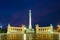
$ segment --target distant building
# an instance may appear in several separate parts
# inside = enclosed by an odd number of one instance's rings
[[[24,33],[25,31],[25,25],[20,26],[22,27],[17,27],[11,26],[9,23],[8,26],[7,33]]]
[[[36,33],[52,33],[53,32],[53,28],[52,23],[50,26],[42,27],[40,27],[37,23],[36,28]]]

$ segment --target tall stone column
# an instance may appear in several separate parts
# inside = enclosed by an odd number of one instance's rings
[[[26,29],[26,33],[34,33],[34,29],[32,28],[31,17],[31,10],[29,10],[29,26],[28,27],[30,28]]]
[[[32,29],[31,20],[31,10],[29,10],[29,29]]]

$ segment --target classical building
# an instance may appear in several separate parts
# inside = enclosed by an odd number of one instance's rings
[[[22,27],[17,27],[11,26],[9,23],[8,26],[7,31],[8,29],[7,33],[34,33],[35,32],[33,27],[32,29],[32,18],[31,17],[32,13],[30,9],[29,12],[29,24],[27,29],[25,26],[25,25],[20,26]],[[50,26],[42,27],[40,27],[37,23],[36,27],[35,31],[36,29],[36,33],[43,33],[41,32],[52,33],[53,31],[53,27],[51,23]],[[59,27],[59,29],[60,29],[60,28]]]
[[[43,33],[41,32],[48,33],[52,33],[53,31],[53,27],[51,23],[50,26],[40,27],[37,23],[36,28],[36,33]]]
[[[8,23],[7,33],[24,33],[26,28],[25,25],[23,25],[20,27],[16,27],[12,26],[9,24]]]

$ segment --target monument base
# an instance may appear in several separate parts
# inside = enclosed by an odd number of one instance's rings
[[[34,33],[34,29],[26,29],[26,33]]]

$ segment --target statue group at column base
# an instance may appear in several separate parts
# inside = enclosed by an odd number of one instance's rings
[[[25,33],[34,33],[34,29],[26,29]]]

